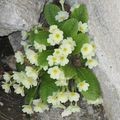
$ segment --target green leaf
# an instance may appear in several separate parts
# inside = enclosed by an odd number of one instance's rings
[[[83,45],[84,44],[89,42],[89,36],[88,35],[83,33],[79,33],[78,35],[74,36],[74,39],[76,43],[75,51],[74,49],[73,54],[79,54]]]
[[[42,82],[39,89],[39,95],[43,102],[46,103],[47,103],[47,99],[49,95],[50,96],[54,93],[52,92],[57,92],[58,88],[54,82],[56,80],[51,79],[49,75],[46,73],[45,73],[42,78],[41,77]]]
[[[29,33],[28,40],[33,44],[34,44],[35,34],[33,30],[32,29]]]
[[[95,100],[101,96],[101,91],[99,83],[96,76],[95,75],[90,69],[86,68],[79,68],[78,67],[77,72],[78,79],[76,79],[76,82],[85,81],[90,85],[87,91],[86,92],[84,91],[81,92],[82,94],[85,98],[85,99],[90,100]]]
[[[46,51],[42,51],[42,52],[38,54],[38,62],[39,66],[48,66],[47,56],[48,57],[50,55],[52,55],[52,51],[48,50],[44,50]]]
[[[30,37],[29,38],[32,44],[34,43],[34,41],[38,42],[39,44],[43,44],[47,46],[50,44],[47,43],[47,39],[49,36],[49,32],[45,31],[41,31],[36,34],[32,32],[30,33]]]
[[[67,20],[64,22],[63,23],[60,27],[60,29],[65,33],[63,34],[67,37],[72,36],[77,34],[78,30],[78,23],[77,19],[72,18],[68,20]]]
[[[71,18],[75,18],[79,21],[84,22],[82,23],[87,22],[88,22],[89,17],[88,16],[88,12],[86,6],[87,5],[81,4],[80,7],[75,9],[71,14]]]
[[[36,88],[37,87],[34,87],[30,88],[27,92],[27,93],[25,97],[25,103],[28,104],[33,100],[36,95],[35,96]]]
[[[66,78],[68,79],[72,79],[77,73],[76,74],[76,69],[73,65],[69,63],[70,64],[64,65],[66,66],[61,67],[61,69],[64,73]]]
[[[58,13],[60,10],[61,9],[57,6],[53,4],[48,4],[45,6],[44,15],[46,20],[49,25],[53,25],[58,23],[55,19],[55,17]]]
[[[25,65],[23,64],[21,65],[20,63],[16,63],[16,68],[18,72],[24,71],[25,69]]]

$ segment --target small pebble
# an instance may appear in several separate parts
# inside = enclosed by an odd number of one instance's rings
[[[11,108],[8,108],[8,111],[11,111]]]
[[[5,104],[2,102],[0,102],[0,106],[3,106]]]

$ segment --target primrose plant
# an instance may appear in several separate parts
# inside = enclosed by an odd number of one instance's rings
[[[35,112],[39,112],[41,113],[45,111],[45,110],[49,110],[50,107],[63,109],[62,116],[63,117],[70,115],[76,112],[80,112],[80,108],[79,104],[80,96],[84,98],[88,103],[93,104],[98,104],[102,103],[101,93],[99,83],[96,77],[91,69],[99,64],[95,58],[96,47],[93,40],[89,39],[91,38],[88,33],[88,15],[86,6],[83,4],[78,5],[78,4],[73,5],[71,8],[66,10],[64,6],[65,5],[64,0],[60,0],[61,8],[52,3],[46,4],[44,10],[44,17],[48,25],[40,24],[34,27],[29,31],[22,31],[22,40],[21,44],[23,45],[24,50],[23,52],[19,51],[15,52],[16,64],[16,71],[5,72],[3,76],[4,80],[2,86],[6,93],[9,93],[12,88],[16,94],[20,94],[21,96],[25,96],[25,105],[21,106],[23,107],[22,111],[28,114],[31,114]]]

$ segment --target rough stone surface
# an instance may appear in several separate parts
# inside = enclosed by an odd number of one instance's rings
[[[40,13],[43,9],[43,7],[45,0],[0,0],[0,36],[4,36],[9,34],[13,32],[14,31],[26,30],[26,29],[28,30],[32,26],[38,23],[38,20],[40,16]]]
[[[8,37],[14,51],[15,53],[18,49],[19,51],[22,47],[23,46],[19,43],[21,43],[21,37],[22,39],[21,34],[21,32],[16,32],[11,34],[8,36]]]

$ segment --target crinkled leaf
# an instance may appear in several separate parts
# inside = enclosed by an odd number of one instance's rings
[[[29,39],[32,44],[34,43],[34,41],[38,42],[39,44],[43,44],[47,46],[50,44],[47,43],[47,39],[49,36],[49,32],[45,31],[39,31],[36,35],[32,30],[30,33]]]
[[[81,4],[80,7],[75,9],[71,14],[71,18],[75,18],[79,21],[84,22],[82,23],[87,22],[88,22],[89,17],[88,16],[88,12],[86,6],[87,5]]]
[[[64,73],[66,78],[70,79],[74,77],[76,75],[76,71],[75,67],[71,64],[70,63],[62,67],[61,68]]]
[[[52,92],[57,92],[58,89],[60,89],[56,86],[55,81],[56,80],[51,79],[49,75],[46,73],[42,76],[42,79],[41,77],[42,82],[39,89],[39,95],[43,102],[46,103],[47,103],[47,99],[49,95],[50,96],[54,93]]]
[[[25,65],[23,64],[21,65],[20,63],[16,63],[16,68],[18,72],[26,70],[25,69]]]
[[[67,37],[72,36],[77,34],[78,30],[78,23],[77,19],[72,18],[68,20],[65,21],[65,23],[64,21],[62,25],[60,25],[60,29],[63,31],[65,36]]]
[[[29,89],[26,94],[25,99],[25,103],[28,104],[33,100],[36,95],[35,96],[36,91],[36,87],[33,87]]]
[[[76,43],[75,51],[74,49],[73,54],[77,54],[80,53],[83,43],[84,44],[89,42],[89,36],[87,34],[79,33],[78,35],[74,36],[74,39]]]
[[[55,17],[58,13],[60,10],[61,9],[57,6],[53,4],[46,4],[44,11],[44,15],[46,20],[49,25],[53,25],[58,23],[55,19]]]
[[[48,57],[50,55],[52,55],[52,51],[48,50],[47,50],[40,52],[38,55],[38,62],[39,66],[48,66],[47,56]]]
[[[101,91],[99,83],[96,76],[95,75],[90,69],[86,68],[78,68],[77,71],[77,77],[76,81],[77,83],[81,81],[85,81],[90,85],[87,91],[86,92],[84,91],[81,92],[82,94],[85,98],[85,99],[90,100],[95,100],[101,96]]]

